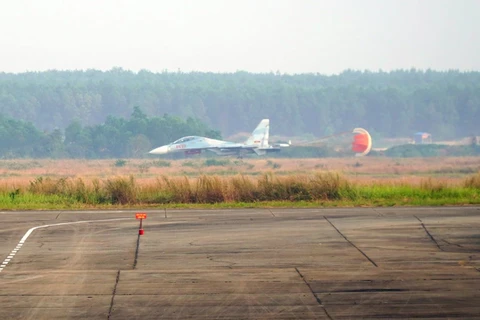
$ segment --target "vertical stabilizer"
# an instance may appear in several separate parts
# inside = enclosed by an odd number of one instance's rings
[[[268,146],[269,132],[269,119],[263,119],[258,125],[252,133],[252,135],[246,140],[245,144],[251,146],[249,145],[254,145],[259,147],[262,148],[267,148]]]

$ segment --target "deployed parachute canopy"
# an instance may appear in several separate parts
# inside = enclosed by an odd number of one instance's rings
[[[372,146],[372,142],[370,134],[365,129],[361,128],[355,128],[352,132],[356,134],[354,136],[354,140],[352,143],[352,151],[357,152],[356,156],[363,156],[367,155],[370,151]]]

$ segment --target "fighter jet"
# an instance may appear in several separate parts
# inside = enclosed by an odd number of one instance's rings
[[[183,152],[187,155],[199,154],[204,150],[211,151],[219,155],[230,156],[235,155],[240,158],[247,154],[251,154],[264,155],[271,152],[279,152],[281,148],[290,146],[290,142],[287,144],[283,144],[269,145],[268,141],[269,137],[269,119],[263,119],[258,125],[252,133],[252,135],[243,143],[238,143],[214,139],[198,136],[189,136],[181,138],[169,144],[154,149],[149,152],[150,154],[159,155],[167,154],[177,152]]]

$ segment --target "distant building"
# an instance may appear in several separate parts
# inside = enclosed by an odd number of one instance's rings
[[[432,143],[432,137],[430,133],[422,132],[418,132],[414,134],[414,143],[417,144],[428,144]]]

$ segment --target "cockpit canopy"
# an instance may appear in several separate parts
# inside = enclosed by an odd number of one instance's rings
[[[191,141],[197,138],[196,136],[186,136],[188,137],[184,137],[177,140],[172,143],[173,144],[185,143],[186,142]]]

